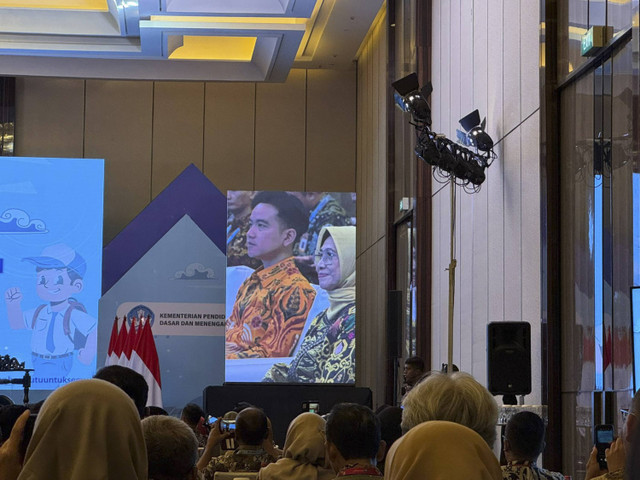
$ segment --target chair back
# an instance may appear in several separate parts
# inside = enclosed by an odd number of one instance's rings
[[[258,476],[258,472],[215,472],[214,476],[214,480],[256,480]]]

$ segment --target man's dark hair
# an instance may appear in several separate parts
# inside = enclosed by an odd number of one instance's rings
[[[511,449],[518,460],[533,460],[541,453],[544,447],[545,426],[542,419],[536,413],[524,411],[526,412],[520,412],[512,416],[507,423],[505,430],[505,436],[510,445]]]
[[[247,445],[261,445],[263,441],[268,435],[268,423],[266,415],[261,409],[254,407],[249,407],[241,411],[236,418],[236,430],[235,435],[238,442]]]
[[[333,443],[345,460],[363,458],[372,459],[376,457],[381,441],[381,428],[380,421],[370,408],[354,403],[339,403],[334,406],[328,416],[326,424],[326,435],[327,441]]]
[[[415,367],[422,371],[424,371],[425,367],[424,361],[421,357],[415,356],[414,356],[407,358],[405,361],[405,365],[410,365]]]
[[[255,195],[252,201],[252,209],[262,203],[272,205],[278,212],[278,217],[286,228],[293,228],[296,232],[296,239],[298,239],[307,231],[309,219],[308,214],[300,200],[296,197],[285,192],[267,191],[261,191]]]
[[[141,419],[144,415],[148,396],[148,384],[142,375],[132,369],[122,366],[116,365],[112,365],[101,368],[95,375],[94,378],[104,380],[117,386],[127,394],[133,400]]]
[[[181,416],[187,424],[193,426],[197,425],[200,420],[200,418],[204,418],[205,415],[204,412],[200,406],[194,403],[189,403],[182,409]]]
[[[381,437],[386,443],[389,448],[396,440],[402,436],[401,424],[402,416],[402,410],[400,407],[387,405],[386,408],[381,409],[376,415],[380,421],[381,427]]]

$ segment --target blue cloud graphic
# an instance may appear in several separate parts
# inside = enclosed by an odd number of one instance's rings
[[[185,268],[185,270],[176,272],[174,275],[174,279],[181,280],[210,280],[216,278],[214,272],[212,268],[208,268],[199,263],[192,263]]]
[[[39,234],[48,233],[45,222],[41,220],[35,219],[31,220],[30,215],[26,212],[22,210],[13,208],[5,210],[0,216],[0,234]]]

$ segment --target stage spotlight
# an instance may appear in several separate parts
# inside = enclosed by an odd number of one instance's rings
[[[433,89],[430,82],[421,88],[420,88],[416,72],[408,75],[392,83],[392,85],[397,92],[394,96],[397,105],[405,112],[410,112],[414,120],[427,125],[431,125],[431,110],[427,100]]]
[[[419,143],[415,149],[415,154],[421,159],[425,161],[430,165],[438,167],[440,164],[440,153],[437,147],[432,138],[428,135],[424,135],[424,137],[420,138]]]
[[[492,150],[493,146],[493,141],[489,135],[485,132],[486,118],[480,122],[480,117],[479,112],[477,109],[466,116],[459,120],[460,123],[466,132],[466,135],[458,131],[458,138],[461,138],[461,134],[466,136],[469,145],[474,146],[481,151],[488,152]]]

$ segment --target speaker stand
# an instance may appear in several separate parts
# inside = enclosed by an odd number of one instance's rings
[[[518,405],[516,395],[510,394],[506,394],[508,395],[503,395],[503,397],[502,401],[503,405]]]

